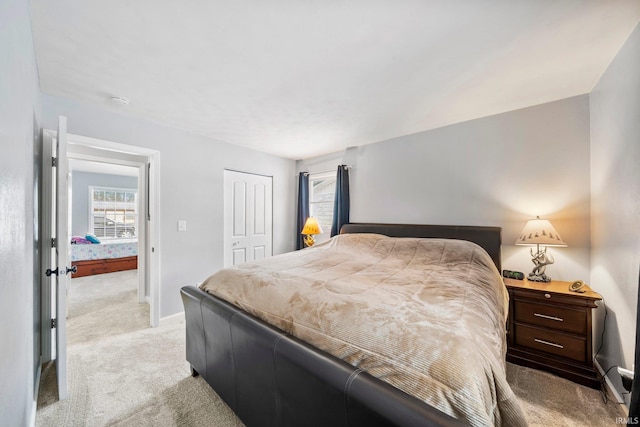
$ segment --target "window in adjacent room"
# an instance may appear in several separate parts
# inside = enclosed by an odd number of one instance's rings
[[[309,189],[310,215],[315,217],[318,221],[323,230],[323,234],[316,236],[316,241],[321,242],[329,239],[331,230],[333,215],[335,189],[336,187],[336,174],[332,172],[320,174],[311,174],[309,177]]]
[[[99,238],[104,239],[122,239],[135,238],[137,235],[136,229],[138,213],[137,210],[137,191],[129,189],[108,188],[100,187],[89,187],[90,210],[89,217],[89,232]]]

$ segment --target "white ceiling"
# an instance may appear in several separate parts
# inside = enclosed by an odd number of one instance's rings
[[[31,0],[32,24],[42,92],[117,109],[126,114],[293,159],[306,158],[489,115],[590,92],[640,19],[639,0],[340,0],[310,1],[288,0],[186,0],[110,0]],[[130,106],[118,108],[108,102],[112,95],[130,98]]]

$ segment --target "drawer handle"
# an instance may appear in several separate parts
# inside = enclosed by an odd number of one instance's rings
[[[534,317],[535,316],[543,318],[562,322],[563,320],[563,319],[558,317],[546,315],[538,313],[534,313]]]
[[[555,347],[562,349],[564,348],[564,346],[559,344],[546,341],[535,338],[534,341],[539,343]]]

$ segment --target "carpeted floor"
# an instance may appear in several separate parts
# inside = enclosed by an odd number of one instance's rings
[[[531,427],[570,427],[593,426],[610,426],[621,425],[615,419],[622,416],[617,404],[611,398],[606,405],[599,391],[594,389],[588,388],[546,372],[507,363],[507,379],[513,391],[518,397]]]
[[[234,427],[243,425],[232,412],[200,377],[192,378],[185,360],[184,339],[185,324],[183,315],[163,320],[158,328],[150,328],[148,306],[137,302],[137,275],[136,270],[116,273],[72,279],[69,299],[68,340],[68,365],[70,397],[64,401],[57,401],[54,364],[44,366],[35,425],[43,427],[90,426],[201,426]],[[619,415],[617,404],[610,402],[605,405],[598,391],[586,388],[544,372],[509,364],[507,368],[508,381],[519,398],[531,427],[574,426],[614,426]]]
[[[122,272],[72,279],[69,293],[68,344],[68,377],[70,397],[64,401],[57,401],[54,364],[48,364],[43,371],[35,426],[49,427],[84,426],[210,426],[231,427],[244,425],[201,378],[192,378],[185,357],[185,325],[183,316],[176,316],[162,321],[158,328],[150,328],[148,304],[137,304],[137,271]]]

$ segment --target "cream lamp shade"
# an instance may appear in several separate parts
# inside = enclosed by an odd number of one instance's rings
[[[541,219],[538,217],[535,219],[529,220],[525,226],[519,237],[516,241],[515,245],[538,245],[562,247],[569,246],[562,239],[551,223],[547,220]]]
[[[305,235],[304,242],[307,247],[313,246],[315,242],[315,237],[314,239],[313,235],[324,233],[322,229],[315,217],[309,217],[306,221],[304,226],[301,232],[301,234]]]

